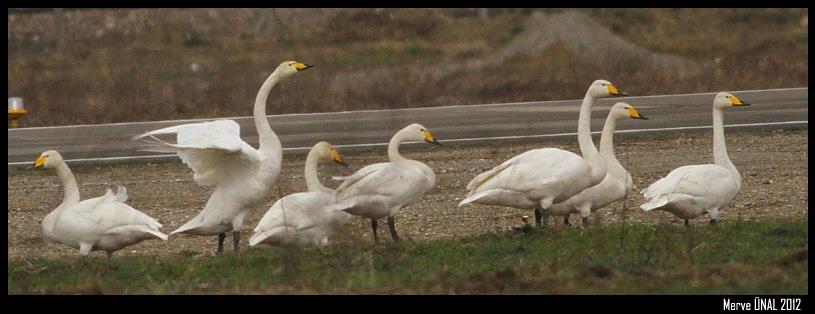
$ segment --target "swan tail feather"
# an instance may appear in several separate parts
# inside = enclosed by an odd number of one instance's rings
[[[257,232],[252,234],[252,235],[249,239],[249,246],[255,246],[260,243],[262,242],[270,236],[268,229],[267,231]]]
[[[115,234],[129,232],[139,232],[149,234],[166,241],[168,239],[168,235],[165,234],[146,225],[126,225],[122,226],[119,226],[111,229],[106,232],[108,234]]]
[[[473,203],[474,202],[490,194],[492,192],[489,190],[485,191],[483,191],[470,195],[463,200],[458,204],[458,207],[461,207],[467,204]]]
[[[123,203],[127,201],[128,198],[127,189],[124,185],[120,185],[117,187],[117,191],[113,199],[114,201]]]
[[[507,168],[512,165],[509,163],[503,163],[485,172],[480,174],[470,181],[466,187],[468,191],[473,191],[486,182],[490,179],[494,177]]]
[[[664,206],[668,203],[668,199],[665,197],[661,197],[658,199],[652,199],[647,201],[647,202],[640,205],[640,208],[644,210],[644,211],[648,211],[659,208]]]
[[[198,222],[191,221],[187,223],[186,223],[180,227],[170,233],[170,235],[187,232],[187,231],[195,229],[200,226]]]

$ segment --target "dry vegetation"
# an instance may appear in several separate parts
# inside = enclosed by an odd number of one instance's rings
[[[27,126],[59,125],[251,115],[251,104],[260,83],[281,60],[295,59],[319,65],[314,70],[281,84],[276,90],[268,112],[272,114],[580,98],[587,83],[599,77],[610,79],[634,95],[808,86],[808,9],[578,9],[586,30],[560,37],[553,29],[531,27],[575,12],[558,9],[493,10],[486,18],[469,9],[281,9],[275,11],[244,9],[118,9],[114,10],[69,10],[61,17],[51,12],[8,14],[8,96],[23,96],[32,113],[22,121]],[[664,54],[686,60],[690,66],[673,67],[645,62],[646,55],[616,54],[595,58],[582,55],[574,47],[599,31],[621,37],[614,45],[631,45],[649,53]],[[545,46],[525,46],[524,41],[544,34],[558,39]]]

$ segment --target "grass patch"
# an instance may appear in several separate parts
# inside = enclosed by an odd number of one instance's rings
[[[437,294],[460,293],[695,293],[808,294],[808,221],[795,222],[725,222],[718,225],[697,225],[687,228],[677,225],[611,225],[586,229],[546,230],[529,227],[518,231],[459,239],[377,244],[368,242],[339,244],[320,249],[267,248],[247,250],[239,256],[230,253],[212,257],[175,256],[158,258],[149,256],[106,259],[100,254],[87,258],[69,256],[56,259],[8,260],[8,294],[71,293],[149,293],[423,293]]]

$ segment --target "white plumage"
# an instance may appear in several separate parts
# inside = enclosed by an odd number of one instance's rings
[[[602,181],[606,173],[606,167],[591,139],[590,124],[592,106],[595,99],[612,96],[625,95],[609,82],[604,80],[596,80],[589,88],[581,105],[578,123],[578,141],[583,157],[564,150],[552,148],[535,149],[525,152],[510,159],[490,170],[477,176],[466,186],[469,192],[466,198],[460,202],[459,206],[474,203],[489,205],[496,205],[535,210],[536,222],[539,226],[548,207],[555,203],[565,201],[570,197]]]
[[[264,215],[258,224],[249,240],[249,245],[254,246],[263,242],[273,244],[291,244],[299,246],[312,245],[325,246],[331,236],[341,231],[344,225],[350,221],[351,215],[334,209],[333,191],[320,183],[317,174],[317,164],[322,161],[333,161],[345,165],[336,149],[326,142],[319,142],[312,147],[305,162],[305,176],[308,192],[290,194],[278,200]]]
[[[679,167],[670,172],[667,176],[655,182],[641,192],[647,201],[639,206],[646,211],[658,209],[668,211],[685,220],[686,226],[690,219],[708,213],[711,223],[715,222],[720,211],[729,204],[739,191],[741,184],[741,177],[727,154],[723,125],[723,110],[733,106],[747,106],[740,99],[730,93],[722,92],[715,96],[713,104],[713,146],[714,164],[692,165]]]
[[[194,180],[201,185],[216,185],[215,190],[202,211],[195,217],[170,234],[182,233],[219,236],[218,252],[222,251],[225,232],[232,230],[234,249],[238,250],[241,229],[245,218],[249,211],[264,198],[277,179],[281,170],[282,148],[280,141],[269,125],[265,112],[267,98],[271,89],[278,81],[310,66],[295,61],[287,61],[280,64],[266,80],[258,92],[254,106],[254,120],[259,137],[259,148],[255,149],[241,139],[239,125],[231,119],[181,125],[156,130],[134,137],[134,139],[143,139],[148,146],[145,150],[176,152],[183,163],[187,164],[194,172]],[[176,143],[170,143],[159,139],[157,135],[176,135]]]
[[[419,197],[431,189],[435,184],[435,175],[432,169],[423,163],[402,157],[397,150],[401,142],[412,141],[424,141],[440,145],[433,137],[429,130],[419,124],[414,123],[397,132],[391,139],[388,146],[388,152],[389,162],[373,164],[362,168],[352,175],[342,178],[344,181],[334,192],[337,210],[341,210],[354,215],[361,216],[371,219],[374,239],[378,241],[376,232],[377,220],[388,216],[388,224],[392,239],[398,241],[394,217],[400,209],[417,201]]]
[[[168,236],[160,232],[161,225],[157,220],[123,203],[127,200],[127,191],[124,186],[120,186],[115,194],[108,188],[106,193],[102,196],[81,201],[76,181],[71,171],[58,152],[54,151],[46,151],[39,156],[35,162],[34,168],[51,168],[55,169],[63,186],[64,194],[63,202],[59,206],[46,216],[42,223],[43,233],[46,238],[80,250],[80,254],[84,256],[91,251],[100,250],[105,251],[109,257],[114,252],[130,245],[136,244],[144,240],[154,238],[166,240]]]
[[[552,205],[548,210],[548,215],[559,216],[566,216],[568,222],[568,215],[572,213],[580,214],[583,219],[584,226],[589,224],[588,218],[591,212],[598,210],[626,197],[633,185],[633,181],[630,175],[617,159],[614,153],[613,142],[613,134],[616,127],[616,120],[628,118],[639,119],[647,119],[639,114],[637,110],[629,104],[620,102],[614,105],[609,112],[602,132],[599,152],[606,163],[607,173],[604,179],[600,183],[582,191],[563,202]]]

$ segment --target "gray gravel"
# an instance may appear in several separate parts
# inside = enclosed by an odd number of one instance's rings
[[[522,225],[524,216],[532,216],[531,211],[478,205],[457,209],[456,205],[465,194],[465,186],[475,175],[525,150],[542,147],[557,147],[578,152],[576,141],[547,139],[512,143],[483,143],[477,146],[420,147],[404,151],[404,155],[427,163],[437,173],[437,186],[417,203],[397,214],[397,230],[404,239],[421,240],[458,237],[488,233]],[[720,220],[794,220],[807,219],[808,135],[805,128],[800,130],[750,131],[727,130],[727,141],[731,158],[743,176],[742,190],[730,207],[725,209]],[[83,199],[103,194],[106,187],[124,184],[128,187],[130,205],[160,220],[167,234],[193,217],[204,205],[213,188],[197,186],[192,180],[191,170],[179,162],[155,164],[132,164],[73,167]],[[633,176],[636,187],[627,201],[617,203],[594,214],[591,219],[594,224],[627,223],[681,223],[680,219],[663,212],[643,213],[637,206],[643,201],[638,191],[678,166],[712,162],[710,130],[702,131],[648,135],[618,135],[615,139],[617,156]],[[47,213],[61,202],[62,192],[56,176],[50,171],[17,170],[9,169],[8,182],[8,259],[47,257],[78,254],[77,250],[44,240],[41,235],[40,223]],[[117,256],[140,255],[177,255],[196,256],[211,255],[216,245],[216,237],[182,236],[172,236],[168,241],[146,241],[117,252]],[[305,155],[287,155],[284,159],[284,169],[278,183],[244,227],[242,243],[247,250],[246,240],[259,219],[275,200],[284,195],[305,190],[302,171]],[[331,164],[320,166],[320,172],[325,185],[336,187],[338,182],[331,180],[330,176],[347,175],[368,164],[387,160],[385,148],[378,148],[344,156],[350,167],[346,168]],[[357,217],[347,228],[348,234],[338,237],[337,241],[371,241],[369,221]],[[379,232],[382,239],[388,239],[386,224],[382,221]],[[561,221],[549,220],[554,228],[565,228]],[[694,219],[691,224],[707,224],[706,217]],[[579,219],[573,219],[579,226]]]

